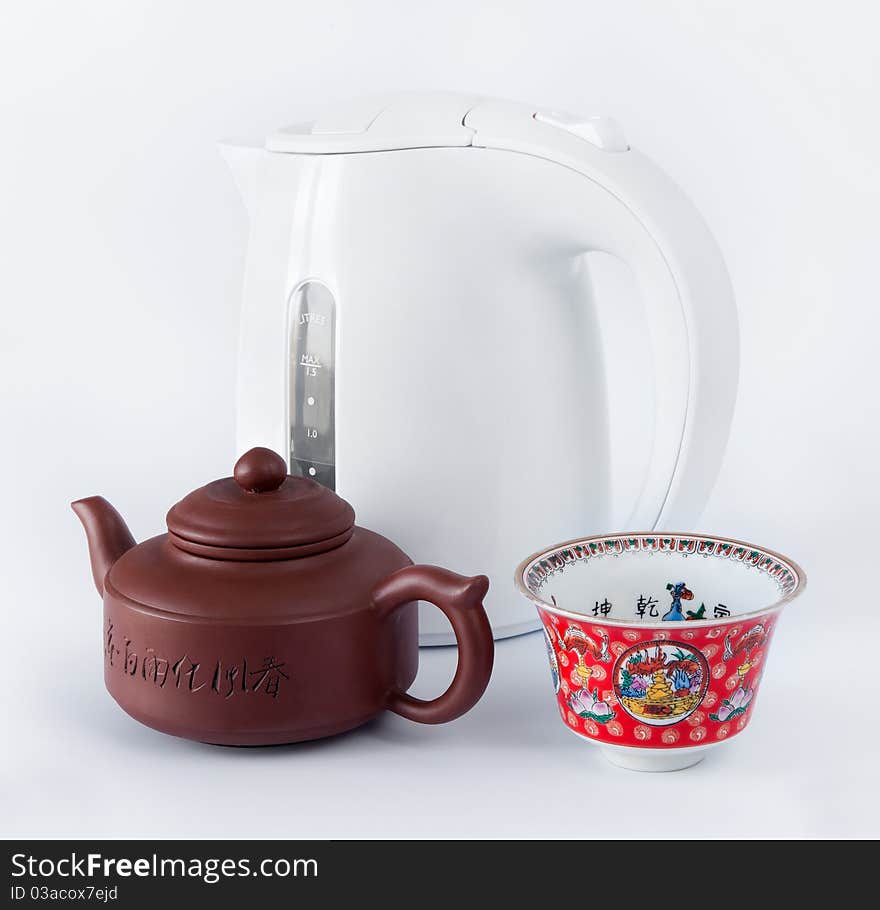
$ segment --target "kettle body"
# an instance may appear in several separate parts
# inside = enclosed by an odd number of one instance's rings
[[[737,335],[732,293],[717,246],[687,200],[649,161],[628,147],[613,124],[541,113],[525,106],[458,95],[412,95],[358,102],[317,123],[280,131],[261,149],[225,149],[245,198],[251,222],[242,311],[237,411],[237,450],[261,445],[286,454],[291,473],[313,478],[357,502],[362,520],[401,543],[417,562],[424,556],[505,581],[519,554],[546,541],[611,530],[608,405],[603,348],[584,255],[592,251],[608,252],[630,264],[645,302],[645,327],[656,354],[637,382],[653,384],[656,412],[651,454],[628,525],[649,529],[694,521],[712,485],[726,440],[736,387]],[[487,608],[496,638],[536,629],[528,610],[499,584]],[[420,617],[422,645],[454,642],[449,626],[431,610]]]

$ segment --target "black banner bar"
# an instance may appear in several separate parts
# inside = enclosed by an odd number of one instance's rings
[[[131,841],[5,841],[7,857],[2,906],[26,908],[40,906],[140,908],[203,906],[205,900],[241,901],[240,907],[277,906],[269,901],[284,899],[283,907],[317,907],[336,897],[390,907],[442,902],[475,904],[480,894],[491,894],[493,906],[504,896],[520,900],[527,894],[543,895],[551,905],[582,902],[577,895],[614,896],[616,904],[632,889],[653,887],[658,871],[687,873],[687,888],[716,887],[735,869],[742,875],[759,868],[783,883],[789,899],[808,886],[811,899],[819,899],[827,883],[829,899],[844,882],[854,887],[853,873],[869,867],[856,861],[855,844],[688,841],[679,838],[673,819],[653,840],[504,842],[498,841]],[[833,863],[825,854],[833,847]],[[818,872],[827,868],[827,879]]]

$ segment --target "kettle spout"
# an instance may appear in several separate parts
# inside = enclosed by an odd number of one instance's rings
[[[264,148],[223,142],[217,146],[233,175],[235,182],[249,215],[253,214],[255,203],[258,173],[265,154]]]
[[[83,525],[86,533],[94,582],[99,594],[103,596],[105,578],[111,567],[119,557],[134,546],[135,542],[124,520],[113,506],[104,497],[94,496],[73,502],[71,506]]]

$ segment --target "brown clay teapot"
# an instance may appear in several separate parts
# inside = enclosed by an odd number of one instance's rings
[[[240,457],[232,477],[218,480],[188,495],[167,513],[168,532],[137,545],[117,511],[100,496],[72,503],[87,532],[94,580],[104,604],[104,662],[106,687],[122,708],[138,721],[167,733],[215,744],[250,745],[286,743],[319,738],[354,728],[387,709],[415,721],[434,724],[452,720],[470,709],[483,694],[491,674],[495,646],[482,602],[489,586],[486,576],[467,578],[434,566],[415,566],[399,548],[377,533],[355,526],[352,506],[313,480],[288,476],[283,458],[268,449],[255,448]],[[434,603],[449,617],[459,644],[458,668],[447,692],[425,702],[405,694],[418,670],[418,599]]]

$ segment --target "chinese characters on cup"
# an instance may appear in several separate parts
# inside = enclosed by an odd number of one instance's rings
[[[635,613],[640,619],[653,618],[660,618],[660,613],[658,609],[658,600],[648,595],[638,595],[635,606]],[[593,617],[610,617],[615,605],[606,597],[601,602],[596,600],[591,610]],[[719,602],[713,609],[713,617],[717,620],[731,616],[730,608]],[[692,615],[688,613],[688,619],[701,619],[706,618],[703,603],[701,608]]]

